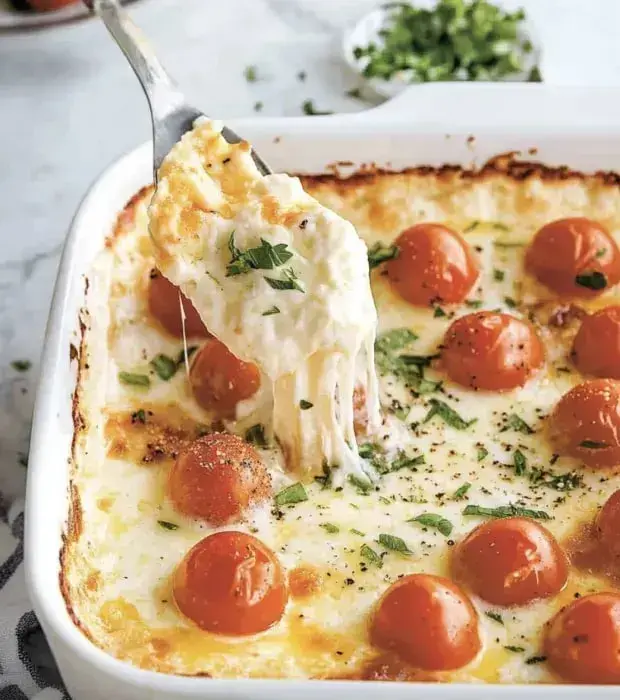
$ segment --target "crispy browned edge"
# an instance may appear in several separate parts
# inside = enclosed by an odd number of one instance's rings
[[[546,182],[591,179],[595,179],[605,185],[620,186],[620,174],[610,171],[597,171],[589,175],[572,169],[567,166],[547,166],[540,162],[520,160],[518,150],[496,155],[478,169],[468,169],[458,165],[430,166],[418,166],[397,171],[381,168],[373,164],[364,164],[355,172],[342,178],[339,173],[339,167],[349,167],[352,163],[342,161],[326,166],[329,172],[320,174],[299,174],[300,179],[306,183],[334,183],[339,193],[363,184],[370,184],[379,177],[405,175],[434,176],[443,181],[458,175],[464,180],[477,181],[500,175],[519,181],[523,181],[537,177]],[[80,385],[83,372],[86,367],[86,336],[88,312],[86,306],[89,278],[85,278],[84,306],[80,312],[79,324],[80,330],[80,345],[77,353],[78,365],[75,388],[72,398],[72,414],[74,430],[69,461],[71,469],[69,492],[69,511],[60,554],[60,570],[59,579],[61,591],[69,614],[73,622],[91,642],[96,643],[75,612],[70,599],[68,583],[64,572],[69,546],[80,538],[83,527],[83,517],[79,493],[73,482],[75,470],[75,449],[80,432],[86,428],[86,422],[80,411]],[[112,233],[105,239],[105,246],[109,247],[135,217],[136,207],[152,185],[146,185],[130,198],[118,215]],[[363,668],[358,673],[347,675],[346,680],[364,679]],[[74,360],[76,348],[73,344],[70,348],[70,358]],[[192,674],[178,674],[206,677],[212,677],[205,673]],[[536,149],[529,149],[528,153],[534,155]]]

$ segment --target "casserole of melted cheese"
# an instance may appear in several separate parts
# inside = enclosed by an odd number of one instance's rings
[[[280,359],[272,323],[281,323],[295,292],[266,288],[264,298],[248,287],[233,298],[246,275],[215,281],[205,274],[204,287],[197,291],[179,255],[165,259],[148,232],[151,189],[143,190],[127,205],[88,277],[86,321],[75,402],[76,429],[72,478],[72,510],[62,555],[61,585],[74,621],[98,647],[139,667],[170,673],[228,678],[341,678],[502,683],[545,683],[562,681],[545,659],[544,626],[563,607],[587,594],[616,589],[620,579],[612,566],[582,562],[590,525],[603,504],[620,485],[616,467],[588,468],[581,459],[557,453],[548,433],[549,418],[561,397],[586,379],[571,359],[571,347],[584,315],[620,302],[617,287],[568,303],[524,270],[526,252],[537,230],[554,219],[585,216],[602,224],[620,241],[620,189],[612,179],[496,164],[473,174],[456,169],[369,173],[341,180],[334,176],[303,177],[300,185],[281,176],[260,185],[280,201],[291,202],[291,225],[333,210],[345,237],[350,222],[371,251],[388,250],[402,231],[421,222],[438,222],[463,235],[480,272],[464,303],[414,306],[397,293],[382,262],[371,271],[372,301],[359,291],[358,307],[343,315],[342,337],[359,328],[346,353],[359,354],[355,379],[369,375],[363,364],[374,355],[367,343],[376,306],[379,324],[374,359],[379,379],[380,424],[346,447],[359,455],[362,474],[372,474],[371,484],[354,476],[334,483],[328,470],[318,473],[313,456],[310,469],[291,469],[265,407],[272,399],[271,382],[294,369],[294,351],[306,358],[328,342],[302,313],[298,320],[299,344]],[[455,670],[424,670],[372,644],[369,632],[373,610],[390,585],[407,575],[421,572],[451,577],[454,548],[498,507],[542,522],[572,559],[566,584],[556,595],[514,607],[490,604],[469,590],[476,613],[481,649],[469,663]],[[219,635],[202,629],[179,612],[172,591],[175,570],[187,552],[202,539],[219,529],[250,533],[270,548],[288,576],[288,602],[280,620],[264,632],[248,636]],[[200,436],[225,429],[251,441],[269,473],[271,495],[237,522],[217,527],[180,513],[169,500],[168,476],[179,455]],[[261,390],[237,406],[236,417],[221,418],[198,403],[190,385],[184,357],[206,342],[172,336],[153,316],[147,303],[151,272],[156,265],[200,307],[207,326],[242,360],[255,362],[262,352]],[[531,323],[544,347],[544,363],[522,386],[510,391],[475,391],[448,378],[441,357],[446,330],[457,319],[482,310],[499,311]],[[254,247],[259,206],[251,215],[233,211],[206,186],[204,192],[183,192],[188,198],[203,198],[204,210],[224,214],[214,227],[215,247],[229,264],[231,232],[238,250]],[[222,318],[249,313],[254,304],[253,347],[236,345]],[[272,242],[293,247],[303,265],[317,265],[311,246],[282,231]],[[293,397],[283,397],[292,412],[312,387],[294,382]],[[302,485],[307,499],[277,497],[296,483]],[[311,410],[285,416],[301,429]],[[354,243],[350,258],[358,265],[366,250]],[[343,378],[347,397],[353,393],[350,379]],[[167,371],[152,360],[165,356]],[[276,305],[281,313],[260,316]]]

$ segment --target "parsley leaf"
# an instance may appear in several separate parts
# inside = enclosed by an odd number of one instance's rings
[[[131,414],[131,420],[132,424],[138,423],[145,424],[147,419],[145,410],[141,408]]]
[[[247,82],[256,82],[258,78],[256,66],[250,65],[245,68],[244,72],[244,76]]]
[[[407,455],[403,450],[398,450],[397,456],[391,464],[391,471],[398,471],[405,468],[412,469],[413,471],[417,471],[414,467],[425,464],[425,455],[420,455],[413,457]]]
[[[267,283],[274,289],[279,290],[294,290],[302,292],[306,292],[301,285],[297,282],[298,276],[291,267],[283,271],[284,279],[279,279],[267,277],[264,278]]]
[[[503,647],[505,650],[515,653],[520,653],[525,651],[525,648],[523,647],[511,645],[508,645]]]
[[[445,311],[440,307],[435,305],[433,315],[434,318],[439,318],[446,317],[447,315]]]
[[[320,523],[320,527],[330,534],[336,534],[340,532],[340,528],[337,526],[331,523]]]
[[[405,554],[411,554],[411,552],[402,538],[388,534],[380,534],[378,538],[378,542],[387,549]]]
[[[251,270],[271,270],[284,264],[292,258],[293,254],[284,243],[273,245],[261,237],[261,245],[259,246],[242,251],[237,248],[234,241],[234,230],[230,236],[228,244],[229,250],[231,254],[231,261],[227,266],[226,277],[235,276],[247,273]]]
[[[156,373],[162,380],[166,381],[172,378],[177,371],[179,365],[176,360],[173,359],[164,354],[159,354],[151,360],[150,364]]]
[[[535,431],[521,418],[516,414],[513,413],[508,416],[503,427],[500,432],[505,432],[511,430],[524,434],[534,434]]]
[[[294,504],[308,500],[308,495],[302,483],[298,482],[285,488],[275,495],[274,500],[277,506]]]
[[[568,492],[574,490],[583,486],[583,477],[575,472],[571,472],[560,474],[555,474],[551,471],[540,469],[535,467],[530,471],[529,480],[533,488],[537,488],[543,486],[558,491],[563,491]]]
[[[575,277],[575,283],[582,287],[596,291],[604,289],[607,287],[607,278],[602,272],[598,271],[592,271],[594,272],[581,274]]]
[[[478,462],[482,461],[488,456],[489,452],[484,446],[479,446],[477,449],[477,460]]]
[[[494,269],[493,272],[493,277],[495,281],[499,281],[500,282],[504,280],[505,278],[505,272],[502,270],[498,269]]]
[[[485,611],[485,615],[491,619],[499,624],[504,625],[504,622],[501,614],[497,612],[493,611]]]
[[[452,497],[453,500],[462,500],[465,496],[473,484],[466,482],[458,488],[454,493]]]
[[[313,408],[314,404],[304,399],[301,399],[299,403],[301,410],[307,410],[311,408]]]
[[[380,555],[378,555],[369,545],[363,544],[360,550],[361,557],[370,564],[376,565],[378,568],[382,568],[383,564],[383,561]]]
[[[521,451],[522,450],[517,449],[513,455],[513,462],[516,476],[521,476],[527,471],[527,460],[525,456]]]
[[[415,522],[425,526],[433,528],[437,530],[445,536],[449,536],[453,529],[453,525],[450,521],[438,514],[425,513],[406,521],[409,522]]]
[[[11,362],[11,366],[15,371],[20,372],[25,372],[30,369],[32,365],[31,361],[27,360],[15,360]]]
[[[377,339],[375,345],[376,352],[380,354],[390,354],[403,349],[419,338],[414,332],[406,328],[400,328],[388,331],[380,335]]]
[[[132,373],[123,371],[119,371],[118,376],[119,381],[123,384],[144,387],[150,387],[150,379],[148,375],[144,374]]]
[[[368,250],[368,259],[370,270],[378,266],[382,263],[389,260],[397,258],[399,254],[399,249],[396,245],[384,246],[382,243],[378,242]]]
[[[269,309],[261,314],[263,316],[268,316],[277,314],[281,313],[280,309],[276,306],[274,305]]]
[[[179,525],[171,522],[162,520],[158,520],[157,523],[161,528],[166,530],[173,531],[179,529]]]
[[[534,519],[547,520],[552,519],[546,512],[534,510],[513,505],[503,506],[493,508],[476,505],[467,505],[463,511],[463,515],[479,516],[496,518],[519,517],[529,517]]]
[[[422,423],[428,423],[433,417],[438,416],[446,423],[457,430],[461,431],[465,430],[475,423],[478,419],[472,419],[468,421],[464,420],[460,415],[445,402],[435,399],[431,399],[430,402],[431,407]]]
[[[313,100],[307,99],[302,104],[302,110],[304,114],[310,116],[329,115],[334,113],[331,111],[322,111],[315,108]]]

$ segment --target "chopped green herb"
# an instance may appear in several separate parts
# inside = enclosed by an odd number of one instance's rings
[[[548,658],[545,656],[533,656],[525,660],[526,665],[532,665],[545,662]]]
[[[442,318],[447,316],[446,312],[440,307],[439,306],[435,306],[433,314],[434,319],[435,318]]]
[[[245,434],[245,440],[250,443],[254,444],[260,447],[267,447],[267,441],[265,436],[264,427],[262,424],[255,424],[248,429]]]
[[[389,499],[383,496],[379,496],[378,499],[380,502],[386,505],[391,505],[392,503],[393,502]]]
[[[583,440],[579,446],[584,448],[591,449],[603,449],[609,447],[608,443],[590,440]]]
[[[482,307],[484,301],[480,300],[475,300],[471,299],[473,300],[465,300],[465,305],[470,308],[474,309],[478,309]]]
[[[302,102],[302,110],[305,115],[312,116],[329,115],[334,113],[331,111],[322,111],[315,108],[313,100],[309,99]]]
[[[474,230],[479,227],[481,221],[475,220],[469,224],[463,231],[464,233],[468,233]]]
[[[280,309],[276,306],[274,305],[269,309],[261,314],[263,316],[268,316],[277,314],[281,313]]]
[[[364,537],[365,535],[365,533],[361,531],[351,527],[350,532],[353,534]]]
[[[519,476],[523,475],[527,469],[527,460],[525,456],[521,451],[522,450],[516,449],[513,455],[513,463],[516,475]]]
[[[558,491],[568,492],[574,490],[583,486],[583,477],[579,474],[572,472],[560,474],[555,474],[551,471],[540,469],[535,467],[530,471],[529,480],[533,488],[543,486]]]
[[[500,432],[505,432],[511,430],[524,434],[533,434],[535,431],[522,419],[518,415],[513,413],[508,416],[505,423]]]
[[[171,522],[162,520],[158,520],[157,523],[161,528],[166,530],[173,531],[179,529],[179,525]]]
[[[375,565],[379,568],[382,568],[383,564],[383,561],[380,555],[378,555],[369,545],[363,544],[360,550],[360,554],[364,560],[370,564]]]
[[[151,360],[150,364],[156,373],[162,380],[166,381],[172,378],[177,371],[179,365],[175,360],[163,354],[159,354]]]
[[[242,251],[236,247],[234,239],[235,232],[233,231],[230,236],[228,246],[231,256],[231,261],[227,266],[227,277],[248,273],[252,270],[271,270],[286,263],[293,257],[293,253],[289,250],[287,244],[281,243],[274,245],[262,238],[259,246]]]
[[[313,407],[315,405],[314,404],[304,399],[301,399],[299,403],[301,410],[307,410]]]
[[[285,488],[275,495],[274,500],[277,506],[294,504],[308,500],[308,495],[302,483],[298,482]]]
[[[340,528],[337,526],[331,523],[321,523],[319,526],[323,529],[330,534],[335,534],[340,532]]]
[[[473,484],[466,482],[458,488],[453,494],[452,499],[457,501],[463,499]]]
[[[400,328],[385,332],[378,337],[376,341],[375,349],[378,353],[385,354],[393,353],[403,349],[414,342],[418,337],[414,332],[406,328]]]
[[[368,251],[368,259],[370,270],[378,266],[382,263],[389,260],[397,258],[399,254],[399,248],[395,245],[386,246],[379,242],[376,242]]]
[[[398,471],[406,468],[415,471],[415,467],[425,464],[425,455],[420,455],[413,457],[407,455],[403,450],[399,450],[396,457],[391,464],[391,471]]]
[[[504,303],[510,308],[516,308],[518,304],[517,303],[512,297],[506,296],[504,298]]]
[[[298,276],[291,267],[283,271],[285,279],[284,280],[266,277],[264,279],[273,289],[280,290],[294,290],[302,292],[305,291],[301,285],[297,282]]]
[[[602,272],[598,271],[592,271],[594,272],[577,275],[575,278],[575,283],[582,287],[596,291],[604,289],[607,287],[607,278]]]
[[[422,423],[428,423],[434,416],[438,416],[446,423],[457,430],[465,430],[475,423],[478,419],[472,419],[468,421],[464,420],[460,415],[445,402],[435,399],[431,399],[430,402],[431,407]]]
[[[25,372],[30,369],[32,365],[31,361],[27,360],[15,360],[11,362],[11,366],[15,371],[20,372]]]
[[[348,481],[355,487],[360,495],[368,495],[368,494],[372,487],[372,484],[369,479],[366,481],[359,477],[351,473],[348,477]]]
[[[546,512],[542,511],[533,510],[513,505],[503,506],[492,508],[475,505],[467,505],[463,511],[463,515],[479,516],[496,518],[519,517],[529,517],[534,519],[547,520],[552,519]]]
[[[409,522],[415,522],[425,526],[433,528],[437,530],[445,536],[449,536],[453,529],[452,523],[441,515],[429,513],[425,513],[406,521]]]
[[[500,282],[504,280],[505,278],[505,273],[503,270],[497,269],[493,269],[493,274],[494,280]]]
[[[498,248],[508,249],[513,248],[519,248],[524,246],[525,244],[524,242],[512,241],[505,241],[497,240],[493,242],[494,246]]]
[[[433,360],[437,359],[440,355],[430,355],[426,356],[418,355],[406,355],[404,354],[399,356],[399,360],[406,365],[420,367],[424,368],[430,366]]]
[[[485,615],[491,619],[499,624],[504,625],[504,622],[501,614],[497,612],[493,611],[485,611]]]
[[[488,222],[491,227],[497,230],[503,231],[504,232],[508,232],[511,230],[510,227],[503,223],[498,221],[491,221],[493,222]]]
[[[258,101],[254,103],[254,110],[255,112],[259,112],[262,111],[263,107],[264,106],[262,101]]]
[[[399,537],[387,534],[380,534],[378,538],[378,542],[387,549],[405,554],[410,554],[412,553],[407,546],[403,539],[399,538]]]
[[[542,74],[538,66],[533,66],[528,75],[528,82],[543,82]]]
[[[477,460],[478,462],[482,461],[488,456],[489,452],[485,447],[481,446],[480,445],[477,449]]]
[[[244,76],[247,82],[256,82],[258,78],[256,66],[250,65],[245,68],[244,72]]]
[[[146,424],[146,414],[145,410],[141,408],[137,410],[131,414],[131,420],[132,424],[137,423]]]
[[[385,457],[385,454],[381,446],[376,443],[366,443],[359,446],[358,451],[360,457],[369,461],[370,463],[379,474],[384,474],[390,471],[390,468]]]
[[[359,87],[346,91],[346,95],[354,99],[362,99],[362,95],[361,91]]]
[[[187,356],[188,360],[197,350],[199,346],[190,346],[186,348],[188,349],[182,348],[178,354],[176,360],[177,365],[180,366],[185,363],[185,355],[187,351]]]
[[[524,647],[509,645],[507,645],[503,647],[508,651],[515,653],[521,653],[525,651]]]
[[[150,379],[147,375],[143,374],[133,373],[123,371],[119,371],[118,376],[119,381],[123,384],[144,387],[150,387]]]

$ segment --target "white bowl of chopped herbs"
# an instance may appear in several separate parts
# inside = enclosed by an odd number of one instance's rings
[[[447,81],[542,81],[539,67],[541,49],[522,8],[511,13],[486,0],[417,0],[415,5],[404,2],[391,2],[363,17],[344,38],[344,55],[349,66],[364,78],[373,90],[384,97],[392,97],[412,83]]]

